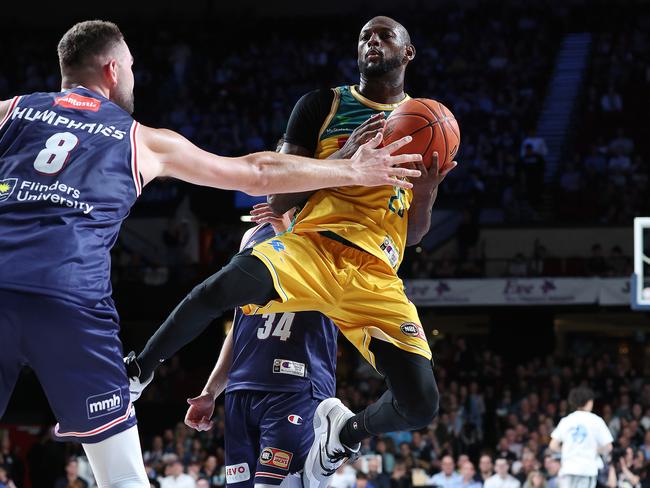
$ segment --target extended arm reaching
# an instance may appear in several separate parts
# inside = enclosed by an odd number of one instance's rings
[[[200,149],[178,134],[172,131],[140,126],[136,133],[137,158],[140,171],[146,183],[159,176],[170,176],[195,184],[225,189],[236,189],[254,195],[312,190],[334,186],[355,185],[369,186],[392,185],[410,188],[411,184],[399,178],[419,176],[420,172],[399,166],[421,160],[420,155],[390,155],[409,142],[408,137],[380,149],[381,135],[362,145],[351,160],[316,160],[298,156],[268,152],[262,152],[236,158],[221,157]]]
[[[232,362],[233,348],[233,329],[231,328],[224,341],[220,354],[213,370],[209,377],[203,390],[199,396],[187,400],[189,406],[185,419],[185,424],[199,431],[212,429],[213,423],[211,419],[214,409],[214,404],[216,399],[226,388],[228,376]]]

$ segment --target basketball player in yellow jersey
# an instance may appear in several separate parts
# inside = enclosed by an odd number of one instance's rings
[[[237,255],[227,266],[194,289],[160,327],[137,358],[131,357],[132,391],[135,397],[152,377],[155,367],[202,331],[216,317],[235,306],[243,306],[244,312],[256,314],[316,310],[328,315],[368,361],[385,377],[389,389],[376,403],[355,415],[337,399],[328,399],[320,404],[314,417],[315,441],[306,460],[302,482],[313,488],[326,486],[329,478],[345,459],[355,455],[363,439],[379,433],[422,428],[431,422],[438,409],[438,392],[433,373],[430,350],[415,307],[405,296],[402,283],[396,273],[406,245],[417,243],[428,230],[437,186],[456,163],[451,163],[439,172],[436,156],[428,172],[421,163],[415,164],[423,176],[413,180],[413,190],[386,186],[369,191],[359,187],[346,187],[306,194],[277,195],[269,198],[274,210],[281,213],[294,206],[303,206],[292,229],[286,233],[259,244],[247,253]],[[416,54],[405,27],[386,17],[376,17],[364,26],[359,37],[358,56],[361,78],[359,85],[309,93],[295,106],[288,125],[283,152],[325,158],[348,158],[361,145],[381,132],[386,115],[409,97],[404,92],[404,76],[406,67]],[[292,365],[290,372],[278,367],[277,374],[310,375],[304,366]],[[256,216],[260,222],[267,217],[263,214]]]

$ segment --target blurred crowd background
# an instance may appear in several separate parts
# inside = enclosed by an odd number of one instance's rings
[[[436,207],[442,221],[453,222],[453,242],[442,245],[434,239],[408,251],[399,275],[417,279],[551,276],[596,277],[629,276],[632,268],[629,241],[608,239],[611,228],[630,225],[632,217],[649,214],[650,128],[645,118],[650,109],[650,11],[646,2],[474,1],[427,3],[403,10],[359,9],[351,14],[250,16],[250,12],[222,15],[216,6],[175,18],[160,16],[143,21],[116,16],[135,57],[136,118],[144,124],[175,129],[203,148],[228,156],[275,148],[295,101],[308,90],[357,83],[356,45],[359,29],[373,14],[395,15],[409,30],[418,54],[406,73],[408,94],[438,99],[454,112],[463,133],[458,168],[444,181]],[[428,327],[442,399],[440,416],[423,432],[399,432],[364,443],[362,459],[336,473],[333,488],[405,488],[430,484],[442,488],[557,488],[558,458],[548,450],[549,434],[568,409],[566,396],[570,387],[585,383],[596,391],[596,412],[606,420],[616,447],[598,477],[599,486],[611,488],[650,488],[650,354],[643,331],[625,342],[572,336],[560,349],[557,338],[543,347],[531,340],[509,346],[507,334],[490,332],[490,340],[460,333],[443,333]],[[245,225],[240,220],[255,200],[245,195],[196,187],[169,180],[149,184],[129,218],[143,229],[127,223],[113,254],[115,296],[125,325],[126,343],[137,344],[192,285],[222,265],[237,249]],[[184,395],[197,394],[215,358],[223,335],[217,326],[196,355],[197,348],[166,363],[139,407],[144,456],[154,487],[216,487],[225,485],[223,442],[225,431],[222,407],[217,406],[214,430],[199,434],[182,425]],[[25,409],[48,410],[28,370],[16,394],[11,423],[0,427],[0,487],[85,487],[94,484],[81,447],[52,441],[51,417]],[[0,57],[0,100],[21,93],[59,90],[60,82],[55,52],[56,41],[73,21],[41,26],[33,36],[24,20],[5,24],[0,43],[11,56]],[[574,33],[589,34],[586,63],[559,153],[538,130],[566,38]],[[347,344],[341,344],[338,365],[338,396],[355,411],[364,407],[385,389],[381,381]],[[520,235],[535,236],[507,255],[489,255],[482,235],[490,228],[522,229]],[[586,227],[596,229],[571,253],[559,254],[543,229]],[[14,425],[29,425],[30,447],[22,451]],[[531,326],[518,315],[517,328]]]

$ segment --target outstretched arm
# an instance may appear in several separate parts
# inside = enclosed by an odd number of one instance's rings
[[[347,159],[352,158],[361,145],[365,144],[382,131],[385,124],[385,116],[382,111],[370,117],[354,130],[343,146],[326,159]],[[270,195],[268,198],[268,202],[272,209],[276,214],[280,215],[292,208],[302,206],[315,191],[306,192]],[[308,156],[312,156],[313,152],[302,146],[285,142],[282,147],[281,153]]]
[[[312,190],[334,186],[355,185],[371,186],[392,185],[410,188],[411,184],[398,178],[419,176],[419,172],[399,166],[421,160],[419,155],[390,156],[411,139],[405,138],[380,149],[381,135],[359,148],[351,160],[317,160],[291,155],[268,152],[262,152],[236,158],[221,157],[202,150],[177,133],[169,130],[140,126],[136,133],[137,157],[140,171],[146,183],[159,176],[170,176],[195,184],[219,188],[240,190],[252,195]]]
[[[225,339],[217,361],[213,370],[203,390],[199,396],[187,400],[189,406],[185,419],[185,424],[199,431],[212,429],[213,424],[211,420],[214,409],[214,404],[216,399],[226,388],[228,376],[232,362],[233,348],[233,329],[231,328]]]

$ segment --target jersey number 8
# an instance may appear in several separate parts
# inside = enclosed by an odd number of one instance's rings
[[[62,170],[69,158],[71,152],[77,145],[79,141],[75,135],[69,132],[61,132],[53,135],[47,139],[45,146],[38,154],[34,162],[34,168],[40,173],[48,175],[54,175],[58,173]]]

